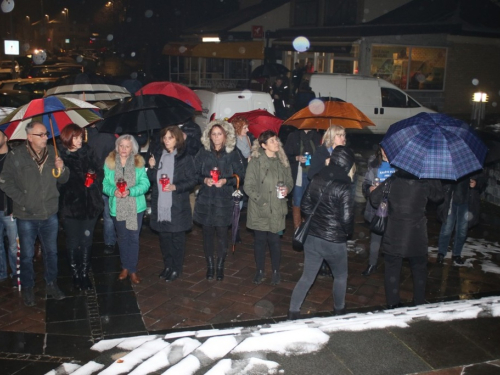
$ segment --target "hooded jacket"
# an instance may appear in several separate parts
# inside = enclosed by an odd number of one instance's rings
[[[244,165],[239,153],[235,150],[236,142],[235,134],[233,126],[228,122],[221,120],[215,120],[209,123],[203,134],[201,141],[203,146],[196,155],[195,159],[196,181],[201,186],[196,199],[194,214],[194,221],[206,226],[231,226],[233,208],[234,206],[232,194],[236,186],[236,178],[231,175],[235,174],[239,175],[240,183],[244,180],[245,172]],[[225,146],[221,149],[218,156],[211,146],[209,132],[215,124],[221,126],[224,130],[226,134]],[[220,179],[227,179],[226,184],[219,188],[215,186],[209,186],[204,183],[205,178],[211,178],[210,172],[216,166],[220,172]]]
[[[352,179],[347,175],[354,163],[354,153],[350,149],[343,146],[337,146],[332,153],[329,166],[324,167],[319,173],[315,175],[306,190],[301,202],[301,210],[306,216],[311,215],[317,202],[320,198],[320,202],[311,220],[309,235],[321,238],[327,241],[337,243],[346,242],[348,237],[352,234],[354,219],[354,206],[352,196],[353,192],[352,187]]]
[[[290,193],[293,187],[293,181],[289,162],[280,141],[280,147],[276,158],[271,158],[267,156],[264,149],[259,144],[257,139],[252,144],[251,160],[248,164],[244,189],[245,193],[249,196],[247,215],[247,227],[254,230],[267,231],[273,233],[277,233],[285,229],[285,219],[288,211],[287,204],[287,199],[278,199],[276,186],[278,181],[283,181]]]
[[[137,213],[141,213],[147,209],[145,195],[150,186],[150,183],[145,170],[145,162],[142,156],[138,154],[134,155],[134,161],[136,172],[136,181],[135,186],[127,188],[130,192],[130,196],[136,198],[136,203]],[[104,172],[103,193],[109,196],[109,200],[110,216],[116,217],[116,198],[114,194],[117,188],[115,183],[116,151],[112,151],[106,159],[104,167]]]

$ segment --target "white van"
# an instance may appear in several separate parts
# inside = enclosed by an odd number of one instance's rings
[[[195,116],[195,121],[200,127],[203,132],[206,128],[207,124],[214,119],[229,118],[236,113],[245,112],[257,109],[264,109],[274,115],[275,111],[273,101],[270,94],[262,92],[246,90],[240,91],[227,91],[221,92],[205,90],[194,90],[202,102],[202,113]]]
[[[362,130],[378,134],[384,134],[388,131],[389,126],[396,122],[413,116],[421,112],[433,113],[434,111],[423,106],[414,99],[394,85],[382,79],[378,78],[346,74],[312,74],[310,80],[310,86],[317,97],[329,97],[338,98],[353,104],[375,123],[375,127],[371,126]]]

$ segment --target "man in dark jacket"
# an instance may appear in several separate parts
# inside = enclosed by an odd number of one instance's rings
[[[17,276],[17,266],[16,262],[17,256],[17,226],[15,218],[12,215],[13,204],[11,199],[0,189],[0,234],[3,234],[5,230],[7,234],[9,247],[8,255],[8,259],[12,274],[11,273],[13,287],[18,287]],[[0,237],[0,281],[6,279],[8,275],[6,254],[4,246],[3,235]],[[10,149],[8,145],[8,137],[0,130],[0,172],[2,171],[6,157]]]
[[[45,270],[44,277],[46,284],[46,294],[58,300],[66,298],[56,284],[58,272],[57,263],[57,238],[59,226],[57,217],[59,198],[57,184],[63,184],[68,181],[70,170],[64,167],[63,159],[55,156],[54,147],[47,147],[48,133],[43,123],[33,121],[26,125],[27,141],[16,148],[8,154],[0,178],[0,187],[13,201],[13,215],[17,218],[21,252],[21,280],[23,301],[26,306],[35,306],[33,261],[35,238],[39,237],[43,245]]]
[[[271,93],[276,112],[276,116],[284,120],[287,118],[287,111],[286,111],[288,100],[288,93],[289,89],[288,86],[284,84],[284,78],[280,76],[276,78],[275,82],[272,86]]]
[[[475,219],[469,216],[469,198],[471,189],[482,190],[482,184],[479,179],[479,175],[467,176],[456,181],[448,183],[443,183],[444,201],[438,208],[438,215],[442,225],[439,237],[437,263],[442,264],[447,253],[449,244],[453,230],[455,229],[455,236],[452,254],[452,263],[459,265],[464,264],[461,254],[467,235],[470,220]]]

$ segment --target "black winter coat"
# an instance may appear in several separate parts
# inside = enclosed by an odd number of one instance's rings
[[[348,237],[352,234],[354,219],[354,201],[352,197],[353,192],[351,179],[347,176],[346,172],[334,165],[329,165],[313,178],[311,182],[308,186],[302,198],[301,205],[301,210],[306,216],[311,214],[322,192],[321,201],[314,215],[311,220],[309,235],[321,238],[327,241],[339,243],[346,242]],[[327,186],[328,182],[333,181]]]
[[[323,144],[317,148],[315,153],[312,155],[310,165],[308,172],[308,179],[310,180],[325,167],[325,160],[330,158],[330,153],[327,147]]]
[[[420,179],[399,169],[393,175],[378,186],[370,195],[370,199],[373,206],[377,208],[382,200],[384,187],[388,181],[392,180],[388,198],[389,206],[387,227],[383,237],[383,252],[393,256],[403,257],[424,256],[428,253],[428,243],[426,209],[428,200],[438,202],[443,199],[443,192],[440,180],[430,180]]]
[[[171,222],[164,221],[158,222],[158,200],[159,194],[158,185],[159,177],[157,168],[149,168],[147,173],[152,186],[151,199],[151,204],[150,227],[154,230],[160,232],[180,232],[189,230],[192,226],[192,211],[189,198],[190,193],[196,184],[195,168],[192,156],[187,153],[186,149],[176,155],[174,159],[174,179],[170,182],[176,186],[176,190],[172,192]],[[161,159],[162,149],[157,149],[153,156],[158,163]]]
[[[298,166],[299,162],[296,160],[296,156],[302,155],[301,150],[300,130],[289,134],[285,145],[284,150],[289,160],[292,173],[293,182],[295,183],[297,179],[298,170]],[[318,151],[321,141],[322,137],[320,133],[315,130],[311,130],[311,132],[315,132],[313,134],[312,140],[316,148],[316,151]]]
[[[240,185],[243,181],[246,172],[239,152],[234,149],[228,154],[224,147],[220,153],[220,157],[217,158],[215,152],[201,148],[195,158],[196,177],[198,182],[201,186],[196,201],[194,213],[194,221],[206,226],[231,226],[233,207],[234,207],[232,194],[235,190],[236,180],[231,174],[237,174],[240,178]],[[204,183],[204,179],[211,177],[210,172],[216,166],[221,172],[220,179],[227,179],[227,183],[220,188],[213,186],[210,187]]]
[[[63,218],[69,218],[81,220],[89,219],[97,217],[103,211],[102,187],[102,183],[104,175],[103,168],[94,152],[87,144],[83,144],[81,148],[75,152],[71,152],[64,147],[60,147],[60,156],[63,160],[66,168],[70,171],[69,181],[64,184],[59,185],[60,198],[59,205],[59,215]],[[87,188],[84,184],[85,183],[86,173],[90,170],[94,170],[96,174],[96,179],[94,184]]]

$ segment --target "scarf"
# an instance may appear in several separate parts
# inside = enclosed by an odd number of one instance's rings
[[[157,209],[159,222],[166,221],[171,222],[172,193],[173,192],[163,192],[161,183],[159,181],[161,174],[167,174],[170,180],[170,183],[173,183],[174,177],[174,161],[177,154],[177,149],[174,149],[174,151],[170,153],[164,149],[159,163],[160,169],[157,170],[157,176],[158,198],[158,205]]]
[[[246,135],[242,136],[237,136],[237,141],[236,145],[237,147],[241,152],[244,157],[247,158],[250,156],[251,152],[251,147],[249,137]]]
[[[28,152],[33,160],[35,161],[38,167],[40,173],[42,173],[43,167],[48,157],[48,150],[46,146],[39,155],[32,147],[29,141],[26,141],[26,145]]]
[[[126,221],[126,228],[130,230],[138,230],[136,197],[128,196],[124,198],[116,198],[116,221]],[[115,184],[119,178],[123,178],[127,183],[128,190],[136,184],[136,176],[134,160],[136,158],[132,154],[128,157],[124,167],[121,166],[120,156],[116,152],[115,161]]]

